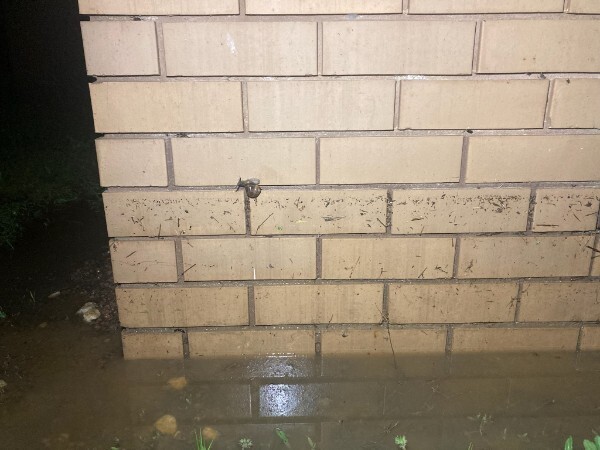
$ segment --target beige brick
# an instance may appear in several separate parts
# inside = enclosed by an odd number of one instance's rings
[[[592,245],[593,237],[587,236],[523,236],[519,237],[499,237],[463,238],[461,242],[460,255],[458,269],[458,276],[462,278],[494,278],[519,277],[585,276],[588,274],[591,255],[591,251],[588,247]]]
[[[290,285],[286,286],[255,286],[255,312],[257,325],[298,324],[363,323],[378,323],[382,320],[383,302],[383,285]]]
[[[456,189],[396,190],[393,194],[393,200],[392,233],[401,234],[443,233],[466,232],[497,232],[526,231],[530,189],[513,189],[483,188],[481,189]]]
[[[80,14],[85,14],[94,15],[98,14],[115,15],[204,15],[239,14],[238,0],[221,0],[217,2],[213,0],[79,0],[79,8]]]
[[[234,132],[243,130],[241,100],[241,86],[239,82],[108,82],[90,84],[90,90],[96,131],[100,133],[108,132],[121,133],[148,132]]]
[[[226,331],[204,332],[188,332],[190,354],[191,358],[218,356],[255,356],[286,355],[312,355],[315,351],[315,339],[313,330],[263,330],[259,331]]]
[[[170,282],[177,282],[177,274],[174,242],[169,240],[150,240],[140,241],[118,240],[112,239],[110,243],[110,248],[114,281],[118,283]]]
[[[520,321],[527,322],[572,321],[600,321],[600,282],[575,282],[571,283],[524,283],[520,307]]]
[[[598,244],[594,249],[592,259],[593,257],[592,265],[591,276],[600,277],[600,251],[599,253],[600,247]]]
[[[570,0],[570,2],[567,2],[568,12],[572,13],[581,14],[600,14],[600,0]]]
[[[168,184],[164,141],[160,139],[96,139],[96,147],[101,187],[115,186],[164,186]]]
[[[374,137],[352,138],[324,138],[320,140],[320,182],[325,184],[409,183],[426,182],[459,182],[463,138],[459,136],[439,136],[437,137]]]
[[[323,73],[344,75],[353,74],[471,74],[474,42],[475,22],[429,21],[394,21],[376,22],[339,21],[323,23]]]
[[[126,331],[122,333],[122,339],[124,358],[128,360],[163,359],[183,359],[183,346],[181,333],[132,333]]]
[[[235,185],[239,179],[258,178],[263,185],[281,185],[314,184],[316,180],[315,167],[315,140],[310,138],[236,139],[216,139],[208,138],[194,139],[172,139],[172,144],[175,178],[175,184],[185,186],[208,185]]]
[[[546,12],[563,12],[563,0],[454,0],[450,1],[446,0],[410,0],[409,5],[409,13],[414,14],[457,14],[462,13],[466,14],[485,13],[523,13]]]
[[[516,301],[518,285],[513,283],[455,284],[398,284],[390,286],[389,297],[389,317],[391,323],[458,323],[481,322],[508,322],[514,319]]]
[[[479,136],[470,138],[466,176],[467,183],[493,182],[565,181],[593,181],[599,179],[598,167],[600,166],[600,135],[558,135],[556,136]]]
[[[400,129],[503,129],[542,128],[544,119],[548,87],[548,80],[446,80],[438,81],[429,80],[425,81],[402,81],[401,86],[400,115]]]
[[[483,21],[480,49],[480,56],[477,71],[483,73],[564,72],[600,72],[600,25],[599,21],[569,20],[499,20],[499,21]]]
[[[442,329],[393,329],[389,330],[379,327],[371,330],[331,330],[322,332],[322,354],[386,354],[437,353],[445,353],[446,331]]]
[[[154,22],[136,21],[94,21],[90,22],[81,22],[81,27],[87,72],[91,75],[156,75],[160,73],[158,62],[158,55],[156,34]]]
[[[542,232],[547,231],[582,231],[595,230],[600,203],[600,189],[586,188],[576,189],[537,189],[536,202],[532,231]]]
[[[419,279],[451,278],[452,272],[454,249],[454,240],[449,238],[380,238],[376,239],[356,238],[327,238],[322,240],[323,278],[330,279],[392,279],[396,278]]]
[[[600,83],[600,79],[561,79],[555,81],[549,116],[549,126],[552,128],[600,128]]]
[[[212,287],[204,288],[116,288],[116,295],[120,321],[122,327],[179,327],[248,325],[248,302],[247,289],[243,287]]]
[[[264,190],[256,202],[250,202],[252,235],[301,234],[369,233],[386,233],[387,190],[349,190],[301,191],[296,190],[270,191]]]
[[[245,217],[243,193],[232,191],[140,191],[103,193],[103,198],[109,236],[144,236],[209,235],[245,234]]]
[[[316,278],[316,240],[312,238],[245,238],[241,239],[217,239],[187,240],[182,244],[183,250],[184,276],[186,281],[223,280],[312,279]]]
[[[182,22],[180,23],[167,23],[163,25],[167,75],[172,76],[216,76],[231,75],[250,76],[269,75],[273,76],[312,75],[317,74],[317,23],[303,22]]]
[[[600,327],[588,326],[583,327],[582,338],[581,337],[580,350],[583,351],[600,351]]]
[[[251,131],[291,131],[314,130],[393,130],[395,84],[394,80],[336,80],[334,81],[292,81],[270,82],[248,82],[249,126]]]
[[[402,13],[402,0],[371,0],[367,2],[363,0],[246,0],[246,14],[253,14],[277,15],[290,14],[367,14]]]
[[[452,352],[512,352],[535,351],[575,351],[579,332],[579,328],[458,328],[454,330]]]

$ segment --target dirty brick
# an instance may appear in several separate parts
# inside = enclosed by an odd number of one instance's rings
[[[383,190],[359,190],[293,191],[263,191],[256,202],[251,202],[251,222],[253,235],[301,234],[368,233],[384,233],[386,229],[387,192]]]
[[[445,352],[446,338],[446,330],[437,328],[409,329],[402,330],[392,329],[388,330],[382,327],[369,330],[331,330],[322,332],[322,354],[384,354],[441,353]]]
[[[579,189],[538,189],[536,195],[536,201],[532,231],[541,232],[564,231],[582,231],[595,230],[600,203],[600,189],[587,188]]]
[[[122,334],[123,351],[125,360],[148,359],[183,359],[183,345],[181,333],[132,333],[125,331]]]
[[[589,282],[555,283],[525,283],[522,292],[520,310],[520,320],[526,322],[575,321],[600,321],[600,282]]]
[[[392,233],[399,234],[447,233],[472,232],[494,232],[525,231],[527,224],[527,215],[529,204],[529,189],[513,189],[484,188],[480,189],[467,189],[421,190],[415,189],[395,190],[393,194],[393,206]]]
[[[109,236],[144,236],[211,235],[245,234],[244,202],[242,192],[230,191],[168,192],[148,191],[114,192],[103,193],[103,197]]]
[[[170,282],[177,281],[175,246],[174,242],[170,240],[141,240],[137,241],[113,239],[109,242],[114,280],[118,283]]]

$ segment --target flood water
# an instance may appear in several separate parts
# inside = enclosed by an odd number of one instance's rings
[[[310,449],[309,436],[319,449],[394,449],[394,435],[406,435],[409,449],[530,449],[562,449],[567,436],[573,435],[579,444],[600,430],[600,356],[593,354],[534,354],[455,356],[407,356],[379,357],[213,359],[172,362],[123,362],[118,332],[97,330],[73,320],[62,320],[39,327],[2,327],[0,353],[3,377],[8,383],[0,395],[0,424],[2,448],[19,449],[195,449],[194,433],[208,426],[220,433],[211,449],[237,449],[240,438],[252,439],[254,449],[286,449],[275,431],[278,426],[288,436],[291,449]],[[160,435],[153,425],[165,413],[177,418],[177,432],[174,436]],[[173,379],[182,384],[183,376],[187,385],[172,387]]]
[[[277,427],[287,435],[292,450],[310,450],[309,437],[322,450],[360,450],[395,449],[394,436],[406,435],[409,450],[563,449],[565,439],[572,434],[580,449],[582,440],[600,432],[600,354],[534,354],[454,356],[410,356],[355,358],[284,358],[189,360],[178,362],[123,362],[104,226],[98,215],[86,215],[76,210],[38,231],[10,256],[0,258],[0,271],[6,278],[0,285],[0,304],[8,316],[0,322],[0,387],[0,434],[0,449],[195,449],[194,435],[207,426],[219,433],[211,450],[239,449],[239,439],[246,438],[253,442],[251,449],[287,449],[276,433]],[[86,324],[74,313],[87,301],[98,302],[103,317],[93,325]],[[153,424],[165,414],[175,417],[178,431],[172,436],[159,434]],[[59,289],[62,295],[49,299],[48,295]],[[178,382],[177,390],[169,383]]]

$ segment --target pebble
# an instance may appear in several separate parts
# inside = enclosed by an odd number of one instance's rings
[[[212,441],[216,440],[219,436],[219,432],[213,428],[209,427],[203,427],[201,431],[202,436],[205,440]]]
[[[41,328],[46,328],[48,324],[47,322],[43,322],[41,323],[40,323],[38,327]]]
[[[5,381],[1,379],[0,380],[0,390],[1,390],[7,387],[8,385],[9,384]]]
[[[77,312],[77,314],[82,315],[83,319],[86,323],[90,323],[94,321],[99,318],[101,314],[96,303],[92,302],[88,302],[81,307]]]
[[[186,378],[182,376],[183,377],[179,377],[168,379],[167,383],[172,389],[176,390],[180,390],[184,389],[187,385],[188,383]]]
[[[61,291],[57,291],[53,293],[51,293],[48,297],[48,299],[54,299],[60,296],[61,295]]]
[[[161,434],[174,436],[177,432],[177,422],[175,417],[171,415],[164,415],[155,422],[154,426]]]

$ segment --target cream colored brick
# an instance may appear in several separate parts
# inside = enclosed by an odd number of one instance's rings
[[[536,203],[532,230],[537,232],[552,231],[582,231],[595,230],[600,203],[600,189],[588,188],[580,188],[576,189],[537,189]]]
[[[580,346],[580,351],[600,351],[600,327],[588,326],[583,327],[583,331]]]
[[[521,300],[519,320],[523,322],[577,321],[600,321],[600,282],[576,282],[572,283],[524,283]]]
[[[392,233],[401,234],[443,233],[468,232],[497,232],[526,231],[530,189],[513,189],[483,188],[481,189],[460,189],[396,190],[393,194],[393,200]]]
[[[312,355],[315,351],[315,339],[313,330],[266,330],[256,331],[226,331],[204,332],[188,332],[190,354],[191,358],[218,356],[260,356],[283,355]]]
[[[536,351],[575,351],[579,332],[579,328],[458,328],[454,330],[452,352],[513,352]]]
[[[515,73],[538,72],[600,72],[600,25],[599,21],[569,20],[499,20],[497,21],[483,21],[480,49],[480,56],[477,71],[481,73]]]
[[[373,14],[396,13],[402,13],[402,0],[370,0],[366,2],[363,0],[246,0],[246,14],[252,14],[278,15],[289,14]]]
[[[91,22],[81,22],[81,27],[87,72],[91,75],[156,75],[160,73],[158,61],[157,39],[154,22],[136,21],[93,21]]]
[[[395,84],[394,80],[329,80],[327,81],[288,81],[266,82],[248,82],[249,126],[251,131],[291,131],[314,130],[393,130]]]
[[[454,240],[449,238],[380,238],[376,239],[358,238],[327,238],[322,240],[323,278],[328,279],[392,279],[396,278],[419,279],[451,278],[452,272],[454,249]]]
[[[409,5],[409,14],[451,14],[500,13],[523,13],[546,12],[563,12],[563,0],[450,0],[410,0]]]
[[[518,285],[514,283],[484,283],[480,284],[394,284],[390,286],[389,299],[389,318],[391,323],[458,323],[481,322],[508,322],[514,319]]]
[[[90,84],[90,90],[96,131],[100,133],[171,132],[234,132],[243,130],[241,99],[241,86],[239,82],[108,82]]]
[[[378,323],[382,320],[383,302],[383,285],[290,285],[286,286],[258,286],[254,289],[256,325],[299,324],[362,323]]]
[[[115,15],[204,15],[239,14],[238,0],[221,0],[217,2],[213,0],[79,0],[79,8],[80,14],[85,14],[94,15],[98,14]]]
[[[459,182],[463,138],[459,136],[438,136],[436,137],[372,137],[350,138],[321,138],[320,143],[320,182],[325,184],[409,183],[426,182]]]
[[[386,233],[387,190],[342,190],[308,191],[289,190],[269,191],[264,190],[256,202],[250,202],[252,235],[301,234],[369,233]]]
[[[402,81],[401,86],[400,115],[400,129],[503,129],[542,128],[543,124],[548,87],[548,80],[444,80],[438,81],[429,80],[425,81]]]
[[[592,259],[593,257],[592,265],[591,276],[600,277],[600,245],[598,245],[593,248],[595,249],[593,252]]]
[[[109,236],[147,236],[204,235],[245,234],[245,217],[243,193],[232,191],[147,191],[113,192],[104,193],[103,198]]]
[[[122,333],[122,339],[124,358],[128,360],[165,359],[183,359],[183,346],[181,333],[132,333],[126,331]]]
[[[206,138],[194,139],[172,139],[172,144],[175,178],[175,184],[185,186],[208,185],[235,185],[239,179],[258,178],[263,185],[281,185],[314,184],[316,180],[315,167],[315,140],[311,138],[234,139],[218,139]]]
[[[225,280],[312,279],[316,278],[316,240],[312,238],[244,238],[242,239],[191,239],[183,242],[183,250],[184,276],[186,281]]]
[[[466,177],[467,183],[493,182],[565,181],[594,181],[600,178],[598,168],[600,164],[600,135],[565,135],[561,136],[479,136],[470,138]]]
[[[600,79],[561,79],[555,81],[550,110],[550,119],[549,123],[551,128],[600,128]]]
[[[375,22],[338,21],[323,23],[323,73],[339,75],[360,74],[471,74],[475,27],[475,22],[453,21],[381,21]]]
[[[394,329],[389,330],[389,335],[387,329],[378,327],[371,330],[357,330],[353,329],[343,330],[331,330],[322,332],[322,353],[327,355],[336,354],[390,354],[441,353],[445,353],[446,333],[445,329],[404,329],[400,330]]]
[[[216,76],[231,75],[249,76],[268,75],[272,76],[313,75],[317,73],[317,23],[305,22],[182,22],[163,24],[167,73],[170,76]]]
[[[570,0],[570,2],[567,2],[568,12],[572,13],[581,14],[600,14],[600,0]]]
[[[118,240],[112,239],[110,243],[110,248],[114,281],[118,283],[176,282],[177,274],[174,242],[169,240],[150,240],[140,241]]]
[[[593,241],[593,237],[587,236],[526,236],[519,237],[497,237],[465,238],[461,240],[460,255],[458,269],[458,276],[462,278],[495,278],[518,277],[587,276],[589,269],[591,251],[589,247]]]
[[[243,287],[212,287],[204,288],[116,288],[116,295],[120,321],[122,327],[179,327],[248,325],[248,302],[247,289]]]
[[[96,139],[96,147],[101,187],[115,186],[168,186],[164,140],[158,139],[103,139]]]

